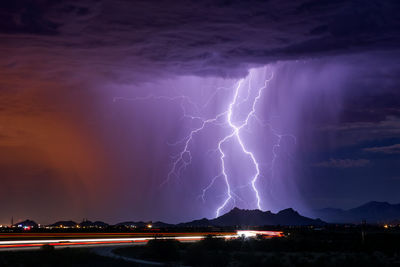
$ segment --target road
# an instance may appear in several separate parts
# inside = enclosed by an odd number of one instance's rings
[[[0,251],[4,251],[25,249],[38,249],[45,245],[50,245],[58,248],[75,247],[91,247],[106,246],[129,245],[142,245],[153,239],[173,239],[182,242],[194,242],[199,241],[211,234],[219,238],[229,239],[241,237],[242,236],[251,238],[261,234],[262,235],[270,237],[277,236],[282,236],[282,232],[266,231],[238,231],[235,233],[222,233],[224,232],[214,233],[207,232],[201,233],[158,233],[154,234],[142,233],[30,233],[8,234],[0,234]]]
[[[81,238],[45,239],[12,240],[0,241],[0,251],[11,250],[27,249],[31,249],[40,248],[45,245],[50,245],[56,247],[93,247],[98,246],[133,245],[146,244],[150,240],[157,238],[158,239],[174,239],[183,242],[194,242],[202,239],[207,235],[193,235],[187,236],[162,236],[154,237],[155,236],[132,238]],[[224,238],[234,238],[238,236],[234,235],[220,235],[217,237]]]

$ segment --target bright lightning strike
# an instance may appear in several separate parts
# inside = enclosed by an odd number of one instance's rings
[[[202,190],[201,197],[204,203],[207,191],[213,187],[217,179],[223,178],[224,183],[226,187],[225,197],[222,203],[215,211],[217,218],[232,200],[233,204],[238,200],[244,201],[238,197],[235,191],[243,187],[249,187],[253,192],[255,200],[255,205],[258,209],[262,210],[260,191],[257,187],[257,183],[261,175],[260,164],[255,155],[247,146],[245,141],[243,140],[242,131],[248,128],[251,120],[253,120],[263,127],[268,126],[277,140],[272,147],[272,160],[270,163],[272,176],[273,174],[273,167],[278,156],[276,151],[281,145],[282,138],[286,136],[281,134],[274,130],[270,124],[261,122],[256,113],[257,105],[261,98],[264,91],[273,77],[272,72],[270,78],[266,79],[262,87],[257,89],[253,97],[250,96],[253,90],[251,83],[251,73],[248,78],[238,81],[233,90],[233,97],[224,111],[211,118],[204,118],[200,116],[194,116],[189,114],[186,109],[184,103],[193,107],[197,114],[201,113],[200,110],[206,107],[218,93],[221,90],[227,91],[227,88],[218,88],[207,101],[203,106],[199,106],[195,103],[187,96],[178,96],[172,97],[151,95],[146,97],[130,98],[116,97],[113,101],[122,100],[149,100],[147,99],[174,101],[179,101],[183,113],[183,117],[194,121],[198,121],[199,126],[193,129],[182,139],[171,145],[177,145],[182,144],[183,146],[179,153],[173,157],[172,166],[165,180],[161,185],[169,182],[173,177],[179,178],[184,170],[192,163],[191,145],[195,137],[208,127],[214,125],[226,127],[229,131],[226,135],[217,140],[217,146],[214,151],[218,153],[218,157],[220,162],[220,172],[212,178],[210,183]],[[230,141],[236,142],[245,156],[249,158],[254,170],[254,174],[249,177],[248,183],[244,186],[234,188],[229,177],[226,162],[227,153],[224,149]],[[237,121],[233,119],[233,114],[239,113],[245,118],[241,121]],[[239,108],[242,103],[249,103],[249,109],[244,112]],[[248,79],[248,85],[244,82]],[[294,138],[292,135],[286,135]],[[245,97],[241,96],[245,93]]]
[[[243,86],[243,79],[238,82],[235,88],[233,98],[229,104],[227,110],[210,119],[205,120],[198,117],[190,117],[193,119],[200,119],[201,123],[199,127],[192,130],[186,138],[185,137],[184,147],[174,161],[171,169],[168,174],[167,179],[164,183],[169,181],[172,175],[179,176],[183,170],[191,163],[192,158],[189,146],[195,135],[204,130],[207,125],[215,123],[225,116],[226,122],[231,129],[230,133],[218,141],[217,149],[220,155],[221,169],[221,173],[213,178],[211,182],[207,187],[203,189],[202,198],[204,202],[206,191],[211,188],[219,177],[223,177],[227,189],[226,194],[227,196],[222,205],[217,208],[216,215],[218,217],[220,213],[233,198],[233,194],[228,175],[226,171],[225,160],[226,155],[223,149],[223,145],[228,141],[233,138],[238,142],[244,154],[250,157],[256,172],[251,181],[251,186],[254,192],[256,199],[256,207],[261,210],[261,200],[259,191],[257,188],[256,183],[260,175],[260,171],[259,164],[253,152],[249,151],[244,143],[240,134],[241,130],[249,124],[249,120],[255,116],[256,110],[256,106],[262,94],[262,92],[267,86],[268,82],[272,79],[272,74],[269,79],[265,81],[264,86],[259,89],[256,96],[253,100],[251,109],[246,116],[244,121],[237,125],[232,118],[235,106],[239,105],[239,95]],[[250,84],[249,85],[246,98],[243,102],[249,100]]]
[[[221,159],[222,172],[227,188],[227,197],[223,203],[216,211],[216,216],[218,217],[221,211],[229,202],[232,198],[231,188],[227,174],[226,174],[224,157],[225,159],[225,153],[223,152],[222,145],[231,138],[235,137],[241,148],[243,152],[250,157],[254,166],[256,173],[251,180],[251,186],[254,191],[257,202],[257,208],[261,210],[261,201],[259,192],[256,186],[257,179],[259,178],[260,172],[259,164],[256,159],[255,155],[247,149],[244,143],[240,134],[241,130],[248,125],[249,121],[254,115],[256,111],[256,106],[258,102],[261,97],[262,92],[267,86],[268,82],[272,79],[272,74],[270,79],[266,80],[263,87],[259,89],[257,94],[253,101],[251,110],[247,115],[245,119],[241,124],[237,125],[232,121],[233,108],[237,103],[240,90],[242,88],[242,84],[243,80],[241,80],[235,90],[234,96],[232,101],[229,105],[227,113],[227,119],[228,123],[232,130],[232,133],[224,137],[218,144],[218,149],[221,155],[220,159]]]

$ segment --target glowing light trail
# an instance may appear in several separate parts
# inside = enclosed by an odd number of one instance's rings
[[[150,240],[157,239],[172,239],[177,240],[183,242],[195,241],[199,241],[207,237],[211,233],[197,233],[197,235],[178,236],[166,236],[129,238],[96,238],[74,239],[67,239],[25,240],[14,240],[0,241],[0,249],[19,248],[33,247],[31,248],[39,247],[44,245],[61,246],[65,246],[86,245],[90,246],[103,245],[110,244],[108,245],[131,243],[146,243]],[[228,239],[237,238],[242,236],[249,237],[254,237],[258,235],[263,235],[267,237],[282,236],[282,232],[276,231],[238,231],[235,233],[218,233],[213,237],[218,238]],[[170,233],[164,233],[167,234],[172,234]],[[163,233],[158,233],[159,235]]]

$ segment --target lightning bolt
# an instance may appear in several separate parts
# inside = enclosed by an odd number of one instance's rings
[[[243,80],[239,81],[238,85],[235,90],[234,96],[232,101],[229,105],[227,113],[227,119],[228,123],[232,130],[231,134],[224,137],[218,144],[218,149],[220,153],[221,157],[220,157],[222,169],[222,174],[224,178],[226,184],[227,190],[227,197],[221,206],[218,207],[216,211],[216,216],[218,217],[222,209],[224,209],[229,202],[232,198],[231,188],[228,177],[226,173],[225,167],[225,163],[224,159],[226,156],[221,146],[230,139],[235,137],[241,148],[244,154],[250,157],[254,166],[256,173],[251,180],[251,185],[256,197],[257,203],[257,208],[262,211],[261,205],[261,201],[259,192],[256,186],[256,183],[258,179],[260,174],[260,170],[259,165],[253,152],[249,151],[244,143],[240,134],[241,130],[248,125],[249,121],[255,114],[256,110],[256,106],[260,98],[261,98],[262,92],[267,86],[268,82],[273,78],[273,74],[269,79],[265,81],[264,86],[259,89],[256,96],[253,101],[251,111],[247,115],[245,119],[241,124],[237,125],[232,121],[233,108],[237,103],[240,90]]]
[[[173,97],[152,95],[144,97],[131,98],[115,97],[113,101],[122,100],[146,100],[151,99],[158,100],[179,101],[183,114],[183,118],[196,121],[199,125],[192,129],[185,137],[170,145],[177,145],[182,144],[183,146],[179,153],[172,157],[172,166],[161,186],[169,182],[173,177],[179,178],[184,170],[192,163],[191,145],[195,137],[211,125],[223,126],[229,129],[228,133],[219,139],[216,147],[213,151],[218,153],[218,157],[220,162],[220,173],[214,176],[208,185],[202,189],[201,197],[204,202],[208,190],[213,187],[217,179],[222,178],[226,187],[225,197],[221,205],[216,209],[215,214],[218,217],[231,201],[236,204],[236,199],[244,201],[238,197],[234,191],[244,187],[250,187],[254,194],[255,200],[255,206],[262,211],[260,191],[257,187],[257,183],[261,175],[260,164],[255,155],[247,146],[242,136],[242,131],[249,127],[250,120],[254,120],[263,127],[269,127],[271,131],[276,137],[276,142],[272,145],[271,175],[273,175],[273,167],[278,156],[277,151],[280,148],[283,137],[289,136],[295,138],[294,136],[281,134],[274,130],[271,124],[263,122],[256,114],[257,106],[262,96],[263,92],[273,78],[273,72],[269,78],[265,80],[263,86],[257,89],[254,97],[249,97],[253,89],[251,86],[252,75],[251,72],[247,78],[239,80],[234,87],[233,91],[233,95],[225,110],[211,118],[205,118],[189,114],[186,109],[184,103],[190,104],[199,115],[202,109],[206,108],[213,99],[221,90],[226,91],[230,89],[223,87],[217,88],[202,107],[198,105],[188,97],[183,95]],[[252,164],[255,173],[250,177],[249,182],[245,185],[240,187],[232,188],[229,175],[227,173],[226,159],[227,155],[224,149],[228,141],[232,141],[237,142],[243,154],[249,158]],[[250,109],[245,112],[239,110],[239,105],[250,101]],[[239,112],[245,117],[240,121],[234,121],[233,116],[234,112]],[[248,79],[248,86],[246,91],[245,80]],[[244,93],[246,97],[239,97]]]
[[[179,177],[183,169],[190,165],[192,158],[189,147],[195,135],[204,130],[207,125],[218,122],[222,117],[226,117],[226,122],[231,130],[229,134],[228,134],[218,141],[217,150],[220,155],[221,169],[221,173],[213,178],[210,184],[202,190],[202,194],[201,196],[204,202],[207,190],[211,188],[219,177],[223,177],[226,187],[226,194],[227,196],[222,205],[217,208],[216,213],[217,218],[221,212],[233,198],[234,193],[233,193],[226,170],[225,160],[226,156],[222,146],[228,141],[233,138],[238,142],[244,154],[250,157],[256,171],[251,180],[251,186],[255,194],[257,208],[261,210],[261,200],[259,191],[257,188],[256,183],[260,175],[260,168],[256,158],[253,152],[249,151],[241,137],[240,133],[242,129],[248,126],[250,119],[254,117],[256,112],[256,106],[260,99],[263,91],[267,86],[268,82],[273,78],[272,74],[271,77],[265,81],[264,86],[258,89],[257,95],[253,100],[251,109],[241,123],[237,125],[232,118],[235,106],[236,106],[248,100],[251,88],[249,80],[249,87],[247,90],[247,96],[243,101],[239,102],[239,95],[243,86],[244,79],[240,80],[237,84],[235,88],[232,101],[229,104],[227,110],[210,119],[205,120],[198,117],[192,117],[192,119],[201,119],[201,125],[197,128],[193,129],[187,136],[185,142],[184,147],[174,161],[171,169],[164,183],[169,181],[172,175]]]

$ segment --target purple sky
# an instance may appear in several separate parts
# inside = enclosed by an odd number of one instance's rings
[[[12,215],[16,220],[30,218],[42,223],[50,223],[59,219],[99,219],[112,223],[124,220],[160,220],[175,222],[213,216],[229,195],[224,177],[218,176],[202,198],[203,189],[222,171],[218,143],[231,133],[227,114],[193,135],[189,144],[191,164],[168,176],[174,165],[188,162],[189,153],[183,153],[183,162],[174,157],[183,151],[188,135],[203,124],[201,119],[210,119],[228,110],[238,83],[242,79],[237,105],[232,106],[232,123],[239,125],[250,111],[259,89],[272,76],[257,102],[255,113],[240,131],[240,136],[259,164],[260,175],[255,183],[262,209],[276,211],[290,206],[307,215],[311,210],[328,206],[349,208],[371,200],[399,202],[400,174],[399,164],[400,142],[400,65],[399,61],[400,25],[398,1],[316,1],[255,1],[182,1],[29,1],[0,3],[0,178],[0,223],[8,223]],[[233,137],[222,144],[232,196],[221,211],[225,212],[234,206],[251,209],[257,208],[257,198],[251,182],[255,174],[255,165]]]

